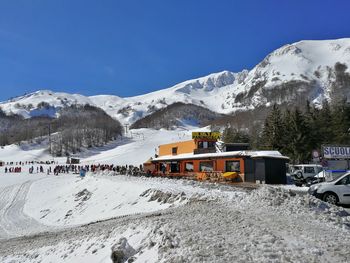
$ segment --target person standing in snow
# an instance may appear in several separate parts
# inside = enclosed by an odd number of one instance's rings
[[[83,178],[85,177],[86,173],[86,171],[83,167],[83,165],[80,170],[80,177]]]

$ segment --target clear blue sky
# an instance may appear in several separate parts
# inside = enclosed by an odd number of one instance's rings
[[[334,0],[250,0],[213,1],[179,0],[124,0],[0,0],[0,100],[41,89],[80,93],[87,95],[100,94],[115,94],[123,97],[136,95],[164,88],[185,80],[224,70],[239,71],[245,68],[250,69],[270,52],[284,44],[306,39],[326,39],[350,37],[350,1]]]

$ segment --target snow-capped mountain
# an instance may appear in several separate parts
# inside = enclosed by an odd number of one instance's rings
[[[258,106],[269,105],[275,102],[279,104],[288,101],[309,100],[315,104],[319,104],[325,99],[330,100],[334,99],[337,95],[350,97],[350,80],[349,76],[350,60],[350,38],[345,39],[312,41],[301,41],[290,45],[286,45],[270,53],[266,58],[250,71],[244,81],[235,87],[228,93],[223,105],[224,109],[233,110],[236,108],[253,108]]]
[[[43,114],[54,116],[60,108],[74,104],[90,104],[101,108],[109,114],[124,123],[132,123],[139,119],[167,106],[177,102],[189,103],[201,106],[218,111],[216,103],[213,99],[222,100],[221,95],[224,89],[230,88],[230,85],[236,85],[242,82],[248,72],[234,73],[227,71],[211,74],[205,77],[200,78],[183,82],[172,87],[143,95],[133,97],[123,98],[112,95],[100,95],[87,97],[79,94],[58,93],[47,90],[43,90],[12,99],[8,101],[0,103],[0,107],[7,113],[12,113],[19,114],[27,118]]]
[[[58,109],[72,104],[90,104],[101,108],[109,114],[124,123],[132,123],[158,110],[166,107],[176,102],[188,103],[198,105],[220,113],[229,113],[237,111],[251,110],[263,106],[269,106],[275,103],[281,104],[286,103],[303,104],[307,99],[318,105],[325,99],[330,101],[346,96],[349,100],[350,96],[350,38],[345,39],[331,40],[303,41],[286,45],[274,51],[250,71],[246,70],[236,73],[225,71],[208,75],[200,78],[186,81],[169,88],[138,96],[125,98],[111,95],[85,96],[77,94],[58,93],[49,91],[40,91],[0,103],[0,107],[7,113],[16,113],[28,117],[44,114],[55,115]]]
[[[218,112],[219,108],[216,101],[222,101],[222,97],[221,95],[225,90],[229,90],[232,85],[236,85],[242,82],[248,72],[244,71],[240,73],[234,73],[227,71],[217,73],[211,74],[205,77],[186,81],[169,88],[153,92],[143,95],[121,99],[120,97],[109,96],[103,95],[90,97],[96,106],[100,107],[113,116],[127,123],[132,123],[139,119],[167,106],[177,102],[189,103],[201,106]]]
[[[68,106],[76,104],[84,105],[87,104],[93,105],[92,101],[87,97],[83,95],[77,94],[71,94],[59,92],[55,92],[48,90],[41,90],[36,92],[28,94],[8,100],[8,101],[0,103],[0,106],[2,110],[9,114],[17,114],[21,115],[26,118],[29,118],[34,116],[43,115],[55,116],[58,110],[59,109]]]

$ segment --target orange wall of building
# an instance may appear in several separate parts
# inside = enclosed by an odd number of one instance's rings
[[[220,171],[225,172],[225,167],[226,161],[240,161],[240,173],[244,174],[244,159],[242,158],[226,158],[222,159],[216,159],[212,160],[208,159],[195,160],[197,159],[191,160],[184,160],[180,161],[180,170],[181,172],[185,172],[185,164],[186,162],[190,162],[193,163],[194,167],[194,172],[199,172],[200,164],[200,162],[211,161],[213,161],[214,169],[214,171]]]
[[[228,161],[239,161],[240,163],[240,170],[239,175],[242,181],[246,180],[245,179],[244,170],[244,159],[242,158],[219,158],[217,159],[205,159],[197,160],[199,159],[187,160],[183,160],[179,161],[180,169],[179,173],[185,176],[187,174],[197,174],[197,175],[201,173],[199,169],[200,169],[200,162],[213,161],[214,168],[214,172],[220,172],[224,173],[225,171],[225,162]],[[185,164],[188,162],[193,163],[194,168],[192,172],[185,171]],[[170,165],[166,164],[167,168],[166,170],[168,175],[172,175],[173,174],[168,172],[170,172]],[[157,170],[160,171],[158,166]]]
[[[191,140],[187,141],[179,142],[168,144],[160,145],[159,148],[159,156],[173,155],[172,153],[172,149],[173,147],[177,147],[177,154],[192,153],[196,147],[195,141],[194,140]]]

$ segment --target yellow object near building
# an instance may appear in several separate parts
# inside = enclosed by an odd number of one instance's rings
[[[220,132],[192,132],[192,139],[205,139],[216,140],[220,139],[221,135]]]
[[[237,172],[226,172],[221,175],[226,179],[233,179],[237,178],[238,174]]]

